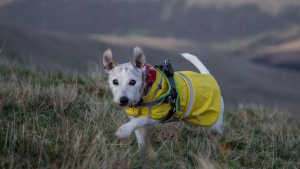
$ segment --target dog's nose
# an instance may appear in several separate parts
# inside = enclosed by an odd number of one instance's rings
[[[125,104],[127,104],[129,100],[128,99],[126,96],[124,96],[120,98],[120,103],[124,105]]]

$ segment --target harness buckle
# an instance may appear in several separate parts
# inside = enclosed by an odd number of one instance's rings
[[[169,95],[165,98],[164,103],[172,103],[173,101],[172,97],[173,96]]]

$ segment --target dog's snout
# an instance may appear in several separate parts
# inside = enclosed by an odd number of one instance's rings
[[[124,105],[125,104],[127,104],[129,100],[128,99],[126,96],[124,96],[120,98],[120,103]]]

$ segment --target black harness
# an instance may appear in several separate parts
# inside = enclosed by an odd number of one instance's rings
[[[180,105],[180,100],[178,92],[178,87],[177,89],[176,83],[174,79],[174,72],[170,62],[167,58],[162,64],[158,65],[155,66],[155,68],[160,70],[162,73],[162,75],[159,83],[155,93],[153,97],[156,95],[157,91],[162,89],[162,78],[165,77],[166,77],[167,83],[168,81],[169,88],[168,92],[165,97],[159,99],[154,101],[153,100],[149,102],[143,102],[142,98],[141,101],[134,106],[137,107],[150,107],[157,106],[164,103],[166,104],[171,103],[171,108],[167,116],[162,122],[163,123],[169,122],[173,120],[173,115],[174,117],[175,112],[179,113]]]

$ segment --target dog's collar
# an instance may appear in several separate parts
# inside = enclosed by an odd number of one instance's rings
[[[145,96],[146,95],[150,92],[152,85],[155,81],[156,80],[157,72],[151,65],[147,64],[146,63],[145,73],[145,77],[147,78],[143,79],[145,84],[145,86],[142,92],[142,96],[140,99],[140,101],[132,105],[127,106],[129,107],[133,107],[137,106],[141,103],[143,102],[143,101],[142,97]]]

